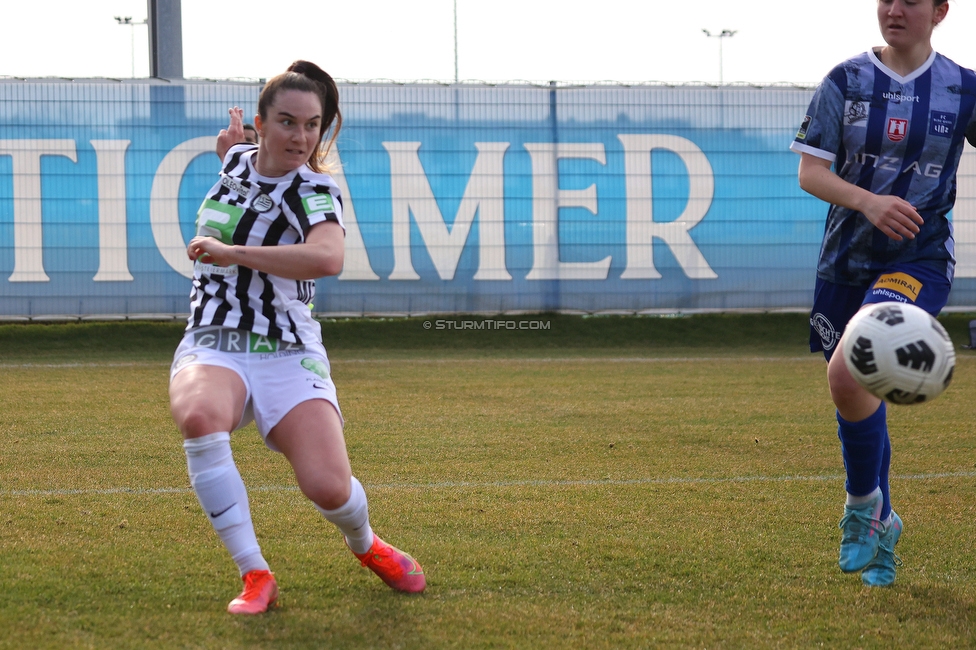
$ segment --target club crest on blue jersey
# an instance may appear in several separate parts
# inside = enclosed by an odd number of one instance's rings
[[[899,142],[905,139],[907,135],[909,123],[907,119],[893,117],[888,119],[886,131],[888,139],[894,142]]]
[[[956,121],[956,116],[954,113],[939,111],[931,111],[929,134],[946,138],[950,137]]]
[[[845,101],[844,126],[862,126],[866,127],[869,114],[869,107],[861,100]]]

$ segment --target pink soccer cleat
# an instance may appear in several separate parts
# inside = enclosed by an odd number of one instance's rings
[[[423,591],[426,585],[426,580],[422,567],[408,554],[386,543],[374,534],[374,540],[369,550],[364,554],[353,553],[361,562],[362,566],[367,567],[375,573],[390,587],[401,592],[416,593]]]
[[[255,570],[249,572],[242,577],[245,586],[243,592],[236,598],[229,603],[227,611],[232,614],[238,614],[251,615],[263,613],[277,604],[278,592],[276,581],[272,573],[266,570]]]

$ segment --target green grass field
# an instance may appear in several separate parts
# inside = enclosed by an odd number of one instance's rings
[[[843,492],[841,457],[821,359],[807,352],[805,316],[783,314],[657,318],[516,317],[550,322],[544,331],[443,331],[423,329],[423,319],[324,323],[354,471],[368,489],[373,527],[386,539],[413,554],[426,568],[429,589],[421,596],[396,595],[357,562],[336,532],[298,492],[286,461],[264,447],[252,426],[234,435],[234,454],[248,488],[258,537],[281,586],[281,607],[266,616],[243,619],[226,615],[225,604],[241,590],[237,572],[191,493],[179,436],[169,417],[166,390],[169,360],[181,333],[179,324],[0,325],[0,648],[763,648],[768,647],[951,648],[976,646],[976,442],[976,353],[960,349],[953,386],[935,403],[890,409],[894,505],[906,523],[897,551],[905,562],[892,589],[868,589],[836,565]],[[958,345],[968,342],[966,314],[942,319]]]

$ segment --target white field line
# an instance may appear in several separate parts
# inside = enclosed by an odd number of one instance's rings
[[[344,359],[332,360],[333,364],[352,363],[418,363],[437,364],[503,362],[512,363],[653,363],[675,362],[686,363],[724,361],[749,362],[760,362],[806,361],[811,360],[823,362],[822,356],[815,356],[811,354],[810,357],[737,357],[733,356],[725,357],[578,357],[556,358],[524,358],[426,359]]]
[[[114,367],[168,367],[171,363],[155,362],[87,362],[83,363],[0,363],[0,368],[44,368],[42,369],[77,368]]]
[[[738,362],[768,363],[773,362],[815,362],[824,363],[822,355],[817,353],[798,357],[789,356],[777,357],[738,357],[734,356],[722,357],[615,357],[503,358],[493,357],[489,358],[399,359],[330,359],[332,365],[353,364],[429,364],[438,365],[462,363],[484,364],[489,363],[686,363],[731,361]],[[170,367],[170,362],[86,362],[84,363],[0,363],[0,369],[9,368],[40,368],[45,369],[115,367]],[[976,355],[956,356],[956,363],[976,361]]]
[[[844,479],[842,475],[787,475],[781,476],[701,477],[684,477],[629,479],[559,480],[521,480],[478,482],[474,481],[450,481],[427,483],[397,483],[364,485],[368,490],[388,490],[399,491],[422,490],[506,488],[513,487],[609,487],[643,485],[706,485],[736,483],[790,483],[838,481]],[[130,494],[135,495],[157,495],[193,493],[190,487],[148,488],[117,487],[113,488],[29,490],[0,490],[0,497],[33,497]],[[925,481],[960,478],[976,478],[976,471],[961,472],[925,473],[891,476],[892,481]],[[248,488],[252,492],[298,492],[297,486],[273,485]]]
[[[684,363],[728,361],[743,362],[770,362],[823,361],[821,356],[812,354],[808,357],[674,357],[593,357],[541,358],[482,358],[460,359],[451,358],[433,359],[329,359],[333,365],[352,364],[436,364],[475,363],[479,364],[490,363],[668,363],[673,362]],[[87,362],[79,363],[0,363],[0,368],[39,368],[43,369],[115,367],[170,367],[170,362]]]

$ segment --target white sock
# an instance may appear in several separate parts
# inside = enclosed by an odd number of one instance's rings
[[[361,555],[367,552],[372,545],[374,536],[369,523],[367,499],[365,492],[361,484],[356,478],[352,476],[350,496],[345,504],[334,510],[326,510],[316,505],[316,509],[329,521],[338,527],[345,537],[346,542],[354,553]]]
[[[252,523],[246,489],[232,456],[229,432],[217,432],[205,436],[185,440],[184,445],[191,484],[205,513],[239,569],[242,576],[253,570],[269,570],[269,566],[261,554]]]
[[[866,496],[854,496],[847,492],[847,497],[846,506],[856,506],[865,504],[877,498],[881,493],[880,486]]]

